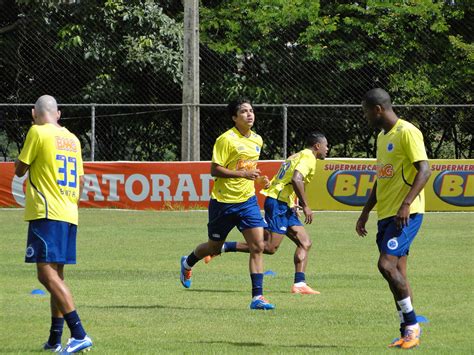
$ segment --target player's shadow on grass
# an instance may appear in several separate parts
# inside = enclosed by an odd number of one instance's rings
[[[248,291],[227,290],[223,289],[188,289],[184,291],[186,292],[190,292],[213,293],[243,293]]]
[[[346,346],[331,345],[317,344],[299,344],[293,345],[267,344],[259,342],[247,342],[225,341],[198,341],[192,343],[211,344],[224,344],[242,347],[258,347],[269,346],[283,348],[310,348],[314,349],[319,348],[341,348]]]
[[[189,306],[191,307],[174,306],[155,304],[157,305],[82,305],[81,308],[91,308],[107,310],[120,309],[124,310],[128,309],[133,310],[150,310],[154,309],[159,310],[159,309],[168,310],[182,310],[186,311],[199,309],[204,310],[227,311],[232,311],[232,309],[226,308],[221,308],[203,307]],[[234,309],[233,311],[239,312],[241,309]]]

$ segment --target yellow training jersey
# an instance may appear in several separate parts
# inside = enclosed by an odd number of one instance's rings
[[[19,160],[26,164],[30,165],[26,191],[25,220],[29,221],[44,218],[78,224],[78,208],[77,204],[79,199],[79,176],[84,175],[80,143],[76,136],[63,127],[59,127],[52,124],[34,125],[29,129],[24,146],[20,153]]]
[[[377,141],[377,188],[376,192],[377,202],[377,211],[379,219],[395,216],[410,189],[416,175],[417,170],[413,164],[415,162],[428,160],[424,145],[422,133],[412,124],[399,118],[394,127],[388,133],[380,132]],[[410,206],[410,213],[424,213],[425,203],[423,189]]]
[[[234,170],[247,169],[249,170],[257,168],[257,163],[263,143],[262,137],[252,131],[249,138],[244,136],[234,127],[218,137],[213,148],[212,162],[228,169]],[[211,195],[211,198],[224,203],[238,203],[247,201],[249,198],[255,195],[254,181],[243,178],[224,178],[216,177]]]
[[[306,184],[310,182],[314,175],[316,167],[316,158],[310,149],[305,149],[289,157],[286,161],[282,163],[278,173],[272,178],[270,188],[260,191],[265,195],[279,200],[286,203],[289,207],[293,207],[295,204],[296,196],[291,181],[295,170],[299,171],[304,177],[304,183]]]

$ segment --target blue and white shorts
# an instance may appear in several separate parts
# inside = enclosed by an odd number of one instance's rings
[[[76,264],[76,244],[77,226],[68,222],[44,219],[38,219],[29,222],[27,245],[25,259],[25,263],[45,263],[72,264]]]
[[[395,217],[389,217],[378,221],[378,231],[376,240],[380,253],[392,255],[401,257],[409,254],[409,249],[422,224],[423,218],[423,214],[412,214],[409,218],[408,226],[403,227],[402,229],[398,229],[395,221]]]
[[[261,214],[260,211],[256,196],[253,196],[246,201],[241,203],[221,203],[214,199],[211,199],[209,204],[208,211],[209,218],[208,227],[208,238],[214,241],[224,241],[227,237],[231,230],[236,226],[241,232],[247,229],[261,227],[266,228],[267,224]]]
[[[296,226],[303,226],[299,219],[295,210],[289,207],[286,203],[270,197],[266,197],[264,205],[265,219],[268,225],[268,228],[266,228],[272,232],[285,235],[289,227]]]

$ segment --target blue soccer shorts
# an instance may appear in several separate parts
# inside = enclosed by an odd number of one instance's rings
[[[208,236],[210,240],[217,241],[224,241],[227,237],[231,230],[236,226],[241,232],[247,229],[255,228],[259,227],[266,228],[267,224],[261,214],[260,211],[256,196],[253,196],[246,201],[241,203],[222,203],[212,198],[209,203],[208,212],[209,219],[208,224]]]
[[[408,255],[410,246],[411,245],[421,226],[423,219],[423,214],[410,214],[408,226],[403,227],[402,229],[398,229],[396,224],[395,217],[389,217],[378,221],[378,231],[376,240],[380,253],[392,255],[400,257]]]
[[[25,259],[25,263],[45,263],[72,264],[76,264],[76,244],[77,226],[67,222],[43,219],[29,221],[27,245]]]
[[[290,208],[286,203],[270,197],[266,197],[264,205],[265,219],[268,225],[268,228],[266,228],[272,232],[285,235],[289,227],[296,226],[303,226],[298,217],[295,209]]]

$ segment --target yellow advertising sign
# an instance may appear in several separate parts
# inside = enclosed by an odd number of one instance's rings
[[[307,188],[307,192],[311,207],[315,210],[339,210],[343,211],[354,210],[361,210],[369,196],[376,179],[376,159],[327,159],[318,162],[315,176]],[[459,160],[429,160],[432,174],[425,188],[426,206],[426,211],[474,211],[474,159],[463,159]]]

